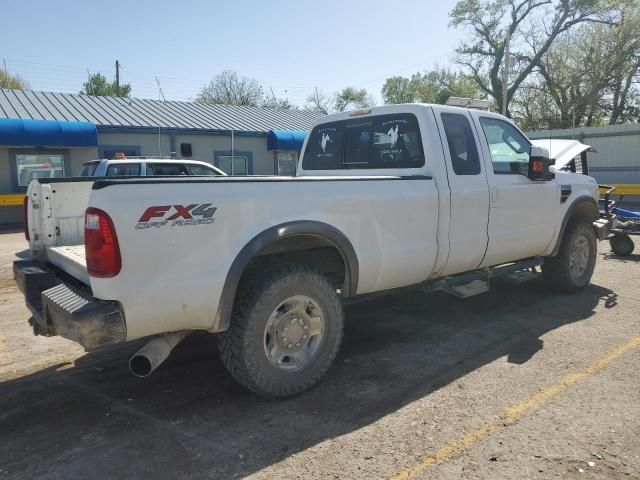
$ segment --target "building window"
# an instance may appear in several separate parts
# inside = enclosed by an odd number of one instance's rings
[[[277,169],[276,174],[286,176],[295,176],[297,164],[298,156],[297,152],[291,151],[277,151]]]
[[[57,178],[64,177],[64,156],[61,154],[44,154],[16,154],[15,159],[17,178],[17,185],[20,187],[26,187],[32,178]]]
[[[220,155],[218,158],[218,164],[219,168],[229,175],[248,175],[248,160],[246,156],[238,155],[230,156],[232,155]]]

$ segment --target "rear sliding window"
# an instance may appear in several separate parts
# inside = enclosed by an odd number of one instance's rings
[[[392,114],[365,118],[358,118],[316,126],[310,134],[303,160],[303,169],[308,170],[373,169],[414,168],[423,166],[425,162],[417,119],[413,114]]]

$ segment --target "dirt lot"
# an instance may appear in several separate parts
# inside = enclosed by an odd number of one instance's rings
[[[572,296],[549,295],[538,281],[519,286],[495,282],[490,294],[462,300],[413,288],[347,305],[345,341],[336,365],[317,388],[287,401],[264,401],[242,390],[230,379],[217,356],[215,335],[193,333],[155,374],[143,381],[128,374],[127,361],[140,342],[88,355],[65,339],[33,337],[27,324],[28,312],[11,278],[12,255],[27,248],[20,234],[0,234],[0,479],[63,479],[118,478],[170,479],[237,478],[430,478],[435,479],[640,478],[640,254],[623,260],[610,255],[608,244],[602,244],[593,284],[586,291]]]

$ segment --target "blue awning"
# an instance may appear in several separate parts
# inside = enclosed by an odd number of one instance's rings
[[[0,145],[21,146],[91,147],[97,146],[97,132],[94,124],[87,122],[81,122],[46,120],[16,119],[0,119]]]
[[[272,130],[268,132],[267,145],[268,150],[275,150],[300,151],[301,149],[307,133],[306,131],[287,130]]]

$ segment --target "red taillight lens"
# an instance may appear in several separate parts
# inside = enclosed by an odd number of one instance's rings
[[[107,213],[99,209],[93,208],[87,208],[85,216],[85,247],[87,270],[90,276],[105,278],[116,276],[121,271],[121,260],[118,242],[113,222]]]
[[[30,241],[29,227],[28,222],[28,203],[29,197],[25,195],[23,202],[23,212],[24,230],[25,240]]]

